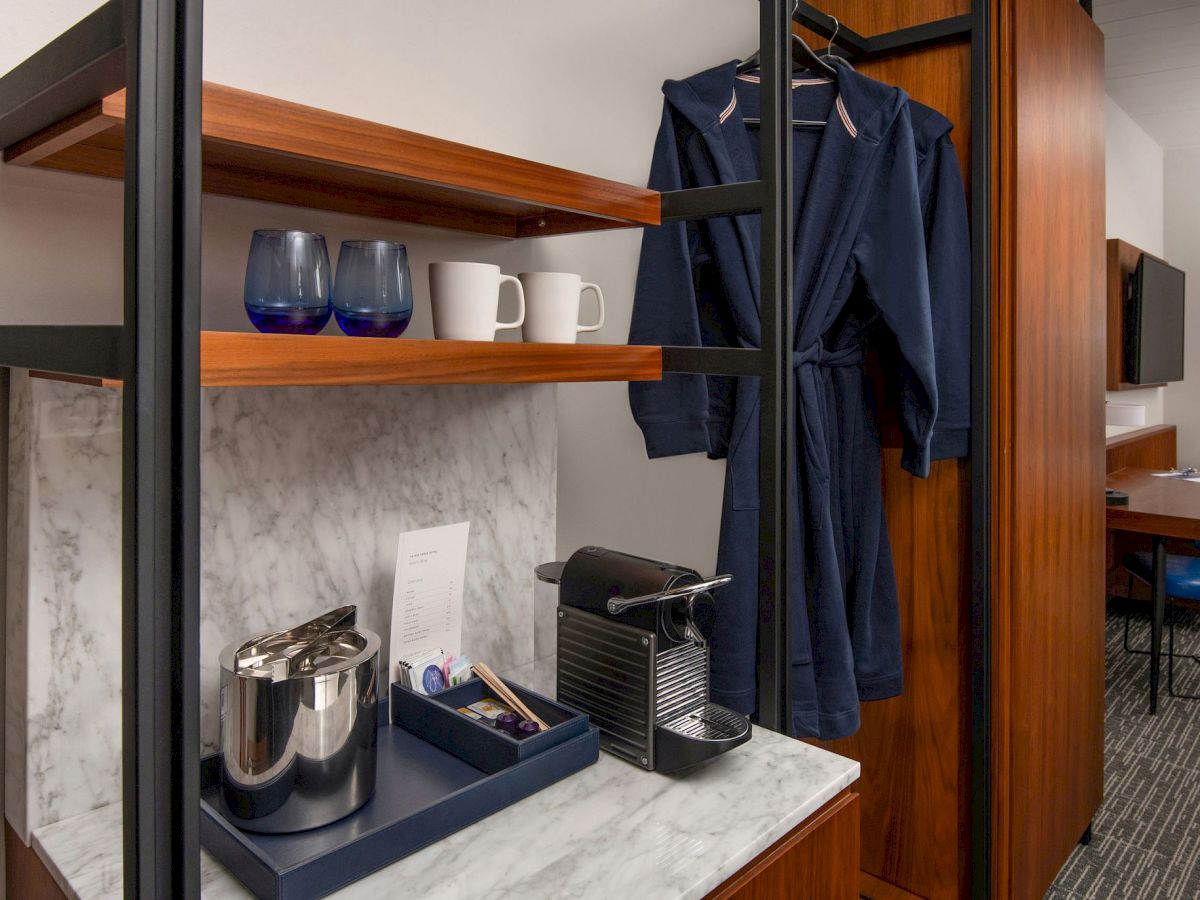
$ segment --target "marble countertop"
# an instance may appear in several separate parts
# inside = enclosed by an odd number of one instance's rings
[[[644,771],[601,752],[599,763],[385,868],[332,895],[343,900],[392,900],[400,887],[406,896],[445,900],[519,896],[527,898],[597,898],[617,896],[700,899],[817,810],[859,777],[859,763],[768,731],[757,729],[748,743],[688,773],[669,776]],[[122,897],[121,804],[113,804],[36,830],[33,845],[70,896],[87,899]],[[251,896],[221,865],[202,852],[202,895],[213,900]]]

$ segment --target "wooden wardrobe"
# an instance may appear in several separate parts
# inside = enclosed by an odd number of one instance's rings
[[[860,71],[901,87],[955,122],[954,138],[969,191],[973,140],[991,143],[990,532],[986,537],[986,623],[972,613],[971,460],[938,461],[928,481],[917,481],[900,470],[898,448],[886,451],[884,479],[887,512],[901,597],[906,692],[894,700],[865,704],[860,733],[827,746],[861,761],[863,895],[880,899],[913,895],[933,900],[971,896],[1039,899],[1088,827],[1102,797],[1104,685],[1104,405],[1105,228],[1103,36],[1077,0],[991,0],[990,133],[972,134],[971,44],[966,40],[857,64]],[[971,0],[824,0],[820,8],[864,36],[971,12]],[[825,39],[801,31],[819,47]]]

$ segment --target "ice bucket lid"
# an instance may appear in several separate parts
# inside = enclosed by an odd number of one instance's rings
[[[329,631],[310,641],[297,651],[295,638],[283,633],[264,641],[258,646],[263,658],[254,666],[235,666],[237,651],[249,642],[275,634],[271,629],[228,644],[220,654],[220,664],[223,669],[239,677],[277,681],[288,679],[313,678],[355,668],[377,656],[380,645],[380,638],[370,630],[357,626]]]

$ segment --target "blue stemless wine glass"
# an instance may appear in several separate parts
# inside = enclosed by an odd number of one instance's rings
[[[342,243],[338,261],[334,290],[333,309],[339,325],[347,335],[367,337],[397,337],[405,331],[412,316],[413,294],[406,248],[403,244],[381,240],[351,240]]]
[[[244,303],[250,320],[259,331],[268,333],[315,334],[325,326],[331,315],[331,268],[325,239],[321,234],[291,230],[256,230],[252,238],[244,285]]]

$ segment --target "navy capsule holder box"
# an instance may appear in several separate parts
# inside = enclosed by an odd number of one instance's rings
[[[275,900],[306,900],[328,894],[453,833],[596,762],[599,752],[599,732],[581,713],[509,682],[509,686],[551,729],[521,740],[456,710],[491,694],[477,678],[432,696],[420,695],[399,685],[391,685],[391,704],[380,703],[376,789],[373,798],[355,813],[323,827],[290,834],[259,834],[240,829],[225,816],[221,791],[219,754],[208,755],[201,762],[201,844],[257,897]]]

